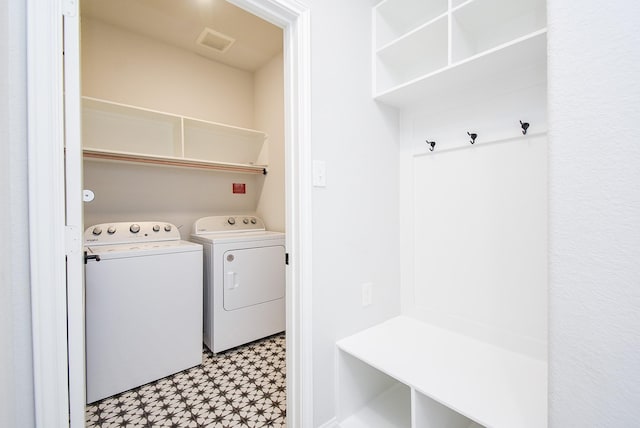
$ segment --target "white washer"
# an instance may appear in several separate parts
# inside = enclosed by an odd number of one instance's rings
[[[84,234],[86,257],[86,356],[87,402],[90,403],[164,377],[202,363],[202,245],[180,240],[179,230],[174,225],[161,222],[122,222],[95,225],[87,229]]]
[[[285,233],[266,231],[262,220],[253,216],[235,215],[203,217],[195,222],[191,240],[203,244],[204,256],[204,342],[214,354],[285,330],[286,313],[285,308]]]

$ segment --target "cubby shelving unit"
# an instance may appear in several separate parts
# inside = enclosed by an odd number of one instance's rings
[[[545,362],[495,346],[404,316],[399,316],[337,342],[338,354],[338,423],[341,428],[367,427],[372,428],[400,427],[477,428],[485,427],[508,428],[537,428],[546,426],[546,379],[547,367]]]
[[[405,286],[411,296],[403,296],[407,306],[402,314],[336,342],[336,394],[337,426],[344,428],[483,428],[543,428],[547,426],[547,362],[541,353],[506,345],[517,334],[469,319],[469,325],[459,315],[421,313],[433,309],[427,305],[417,306],[416,268],[412,268],[415,282]],[[546,79],[546,0],[384,0],[372,9],[373,26],[372,91],[374,99],[399,109],[402,117],[414,127],[422,126],[418,121],[442,108],[454,115],[462,109],[456,106],[469,100],[471,106],[480,108],[485,101],[502,96],[510,107],[487,106],[496,110],[507,110],[516,103],[510,97],[531,95],[530,89],[542,87]],[[431,288],[446,287],[450,279],[444,275],[441,284],[430,284]],[[465,123],[465,117],[454,116],[451,121]],[[510,136],[492,140],[497,142],[515,139]],[[460,127],[460,138],[465,140],[465,127]]]
[[[450,94],[453,88],[463,89],[471,86],[480,87],[490,91],[491,87],[502,83],[505,75],[511,73],[511,78],[520,76],[520,85],[526,85],[530,75],[526,70],[534,69],[538,70],[546,68],[546,17],[545,0],[384,0],[375,7],[373,14],[374,41],[373,80],[373,95],[375,99],[390,105],[401,108],[429,99],[436,94]]]
[[[83,96],[82,102],[83,128],[82,136],[84,157],[88,159],[97,159],[121,162],[130,162],[246,173],[265,174],[267,165],[255,165],[267,137],[264,132],[161,112]]]

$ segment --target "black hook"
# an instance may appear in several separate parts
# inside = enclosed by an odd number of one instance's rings
[[[470,143],[473,144],[474,144],[476,139],[478,135],[475,133],[471,133],[467,132],[467,133],[470,137],[471,139]]]
[[[431,142],[427,140],[426,139],[426,143],[430,146],[429,149],[430,151],[434,151],[434,150],[436,143],[435,141],[431,141]]]
[[[527,134],[527,131],[530,125],[528,124],[530,123],[520,121],[520,124],[522,128],[522,134],[525,135]]]

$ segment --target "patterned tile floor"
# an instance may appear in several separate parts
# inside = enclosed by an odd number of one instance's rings
[[[225,428],[230,427],[285,427],[286,411],[286,397],[285,334],[281,333],[214,356],[207,348],[203,352],[203,364],[156,381],[88,405],[86,409],[86,426],[106,428],[127,427],[172,427],[176,428],[199,427]]]

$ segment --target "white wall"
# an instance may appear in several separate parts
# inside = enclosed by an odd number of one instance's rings
[[[27,166],[26,65],[26,54],[25,3],[21,0],[11,0],[0,3],[0,86],[0,139],[4,153],[0,158],[0,244],[0,427],[34,427],[33,373],[32,362],[30,293],[29,274]]]
[[[265,222],[268,229],[281,232],[285,232],[285,175],[284,114],[284,83],[283,54],[278,54],[254,73],[254,128],[267,132],[268,138],[260,158],[257,163],[261,164],[265,163],[269,165],[268,174],[265,178],[256,211]]]
[[[640,34],[637,23],[640,12],[639,3],[619,0],[605,3],[589,0],[577,5],[562,1],[549,1],[549,114],[550,138],[550,426],[555,427],[637,427],[640,416],[640,146]]]
[[[253,77],[252,73],[226,66],[197,55],[131,32],[125,31],[92,19],[82,18],[82,95],[88,96],[216,122],[251,128],[253,124]]]
[[[402,112],[401,186],[402,288],[402,313],[543,360],[547,358],[547,245],[547,200],[546,77],[543,69],[534,78],[538,83],[525,88],[505,90],[470,97],[464,104],[430,100],[422,109],[414,108]],[[527,137],[522,135],[519,119],[531,124]],[[475,145],[470,145],[467,131],[476,132],[479,138]],[[437,142],[434,153],[428,150],[426,139]],[[459,98],[459,94],[444,95],[449,98]]]
[[[316,427],[334,417],[334,373],[335,341],[399,313],[398,179],[397,113],[378,105],[371,99],[371,0],[307,0],[311,13],[311,30],[312,158],[326,162],[327,187],[313,189],[313,346],[314,418]],[[373,305],[361,307],[361,283],[373,282]]]

